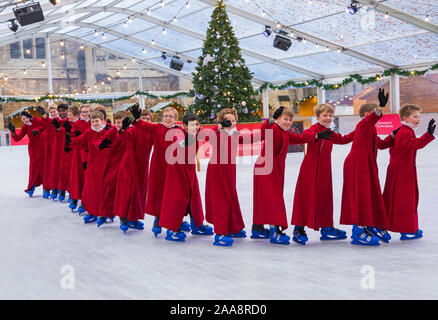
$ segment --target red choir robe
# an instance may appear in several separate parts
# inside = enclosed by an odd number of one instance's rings
[[[89,215],[100,216],[100,206],[103,199],[104,167],[103,165],[109,156],[109,149],[100,150],[99,145],[104,138],[106,132],[105,127],[99,131],[97,131],[92,128],[86,130],[84,133],[77,137],[72,137],[72,142],[71,146],[79,145],[87,149],[88,153],[87,164],[87,170],[85,170],[85,181],[82,201],[85,201],[85,205]]]
[[[176,158],[179,151],[182,156],[177,163],[168,163],[166,172],[163,193],[160,213],[159,226],[160,226],[172,231],[178,231],[183,221],[184,216],[189,212],[193,218],[195,225],[199,228],[203,223],[204,217],[200,192],[196,171],[196,155],[199,148],[198,140],[188,147],[180,146],[187,134],[183,129],[177,129],[185,132],[177,136],[175,134],[175,140],[170,142],[176,147],[173,150],[173,154]]]
[[[283,129],[276,123],[269,125],[267,120],[261,127],[261,139],[265,141],[261,151],[261,155],[257,158],[254,170],[253,195],[253,223],[259,225],[267,224],[280,226],[284,229],[288,227],[286,210],[283,195],[285,171],[285,162],[288,149],[290,144],[301,144],[305,142],[302,136]],[[267,130],[272,130],[272,140],[266,138]],[[256,173],[264,167],[272,168],[266,172]],[[269,153],[272,149],[272,154]]]
[[[355,133],[351,150],[344,163],[344,179],[342,196],[341,213],[340,223],[348,225],[356,224],[362,226],[368,226],[380,228],[386,230],[388,225],[388,219],[383,199],[378,175],[377,156],[378,149],[384,149],[388,148],[394,144],[394,138],[390,135],[383,140],[378,137],[375,125],[382,118],[373,112],[361,120],[356,126]]]
[[[100,216],[111,218],[115,216],[114,211],[114,206],[117,183],[117,179],[122,158],[126,150],[126,142],[121,139],[118,139],[119,133],[116,127],[113,127],[105,133],[105,138],[111,140],[108,156],[105,162],[102,164],[104,168],[104,175],[102,189],[103,187],[103,200],[101,203]],[[122,170],[129,169],[122,167]]]
[[[117,178],[114,209],[115,214],[121,218],[125,218],[133,222],[144,219],[146,200],[150,153],[152,148],[153,141],[151,135],[140,128],[136,126],[132,126],[119,135],[117,139],[123,139],[126,144],[126,149],[121,160],[119,172]]]
[[[419,229],[417,208],[419,199],[418,185],[416,167],[416,151],[423,148],[435,138],[427,132],[422,136],[417,139],[413,129],[406,125],[402,125],[400,129],[396,134],[394,146],[390,147],[390,162],[388,166],[383,196],[389,218],[389,225],[388,230],[395,232],[406,233],[414,233]]]
[[[145,213],[154,216],[160,216],[161,204],[163,197],[163,193],[165,180],[162,178],[167,168],[167,162],[165,156],[167,147],[173,142],[171,141],[166,141],[165,137],[168,130],[175,129],[179,127],[168,128],[160,123],[154,124],[143,121],[137,121],[135,126],[140,128],[145,132],[151,135],[153,139],[153,150],[151,159],[148,183],[148,189],[151,190],[147,194]]]
[[[328,129],[322,125],[317,123],[303,132],[303,138],[307,144],[307,152],[301,165],[299,174],[296,185],[294,196],[292,218],[291,224],[298,226],[306,226],[315,230],[321,228],[333,226],[333,193],[332,184],[331,155],[333,144],[347,144],[354,140],[354,131],[347,135],[343,136],[337,133],[334,133],[331,140],[325,140],[319,139],[315,141],[316,134]]]
[[[36,117],[33,117],[31,125],[24,124],[21,128],[20,132],[18,132],[11,137],[15,141],[19,141],[27,135],[29,139],[28,147],[29,161],[29,174],[28,185],[25,192],[29,191],[33,186],[38,187],[43,183],[44,163],[44,139],[43,132],[45,128],[38,124],[37,125]],[[36,130],[38,134],[34,136],[32,132]]]
[[[206,217],[207,222],[213,224],[215,233],[221,235],[227,235],[230,233],[237,233],[244,229],[245,225],[242,216],[236,188],[236,158],[239,144],[248,143],[252,143],[252,136],[240,134],[238,131],[232,131],[231,136],[225,129],[219,130],[217,126],[212,129],[204,129],[203,131],[208,130],[214,135],[215,139],[211,140],[207,133],[206,141],[212,142],[213,151],[207,168],[206,179],[205,197]]]
[[[71,155],[72,159],[71,164],[70,175],[69,179],[68,190],[72,199],[78,200],[82,198],[82,194],[84,182],[84,175],[83,162],[86,161],[87,157],[86,149],[79,145],[74,146],[69,146],[72,148]],[[90,128],[90,121],[85,121],[80,119],[72,124],[72,128],[71,133],[72,137],[76,137],[85,132],[86,130]],[[75,131],[80,131],[80,134],[77,132]]]
[[[72,159],[72,151],[68,152],[64,151],[65,133],[65,129],[63,126],[64,123],[70,121],[67,119],[63,119],[61,122],[61,130],[56,133],[59,135],[59,140],[56,141],[60,146],[58,150],[61,152],[61,162],[59,176],[57,189],[65,192],[68,188],[70,176]],[[73,126],[74,122],[69,123]]]

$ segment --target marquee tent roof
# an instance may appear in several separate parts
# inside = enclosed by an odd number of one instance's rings
[[[288,80],[302,81],[308,79],[334,79],[353,73],[370,74],[394,67],[410,69],[425,67],[438,62],[438,2],[434,0],[388,0],[384,1],[360,0],[361,9],[354,15],[345,12],[350,0],[224,0],[226,7],[240,45],[243,56],[249,68],[253,73],[255,82],[280,82]],[[1,7],[17,0],[0,0],[0,45],[2,46],[31,37],[48,37],[52,40],[68,39],[84,45],[103,49],[115,55],[132,58],[150,68],[190,79],[202,50],[203,41],[216,0],[64,0],[54,6],[47,0],[39,0],[44,11],[45,21],[19,28],[16,34],[9,30],[7,20],[14,18],[11,7]],[[266,25],[276,30],[278,22],[292,40],[292,45],[287,52],[273,47],[273,34],[267,39],[263,34]],[[169,59],[159,59],[163,52],[181,57],[185,61],[183,69],[179,72],[169,68]]]

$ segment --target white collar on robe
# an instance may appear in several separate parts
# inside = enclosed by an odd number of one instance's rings
[[[327,126],[318,121],[319,124],[324,127],[328,129],[330,129],[331,126]]]
[[[87,122],[91,121],[90,120],[89,118],[87,119],[83,119],[81,116],[80,118],[81,120]]]
[[[226,131],[230,137],[232,135],[234,134],[237,134],[238,132],[236,128],[235,127],[232,129],[223,128],[225,132]]]
[[[101,132],[105,127],[105,125],[103,125],[100,129],[96,129],[92,127],[91,128],[92,130],[96,132]]]
[[[69,120],[68,121],[73,123],[78,121],[79,119],[78,117],[77,119],[73,121]]]
[[[401,124],[405,125],[409,127],[415,131],[418,127],[416,127],[412,124],[404,121],[401,121]]]
[[[287,129],[283,128],[275,119],[275,122],[281,129],[285,131],[289,131],[289,129]]]

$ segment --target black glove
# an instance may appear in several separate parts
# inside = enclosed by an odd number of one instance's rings
[[[281,115],[284,109],[284,107],[282,106],[280,107],[274,112],[273,119],[278,119]]]
[[[125,117],[122,122],[122,126],[121,130],[123,130],[123,131],[127,129],[127,127],[128,129],[131,123],[131,121],[129,117]]]
[[[396,129],[392,132],[393,137],[394,136],[395,138],[395,136],[400,129],[402,127],[400,127]]]
[[[64,129],[65,127],[66,132],[69,132],[70,134],[72,127],[72,126],[70,122],[69,121],[65,121],[63,124]]]
[[[33,117],[29,112],[25,111],[22,111],[21,114],[21,116],[24,116],[30,119],[31,121]]]
[[[112,125],[108,123],[105,125],[105,130],[107,131],[111,129],[112,127]]]
[[[141,110],[137,104],[136,104],[130,108],[130,112],[131,112],[135,120],[141,119],[140,118],[141,114]]]
[[[317,139],[332,140],[331,139],[334,133],[331,129],[328,129],[321,132],[316,133]]]
[[[15,127],[12,123],[9,123],[8,126],[8,128],[11,132],[14,137],[16,133]]]
[[[72,141],[71,137],[69,133],[66,133],[65,138],[65,145],[67,146],[71,144],[72,142]]]
[[[378,96],[379,102],[379,106],[383,108],[384,107],[385,107],[388,101],[389,95],[389,93],[388,93],[385,95],[384,91],[385,90],[380,88],[379,91]]]
[[[33,130],[32,132],[33,136],[35,136],[39,134],[39,131],[37,130]]]
[[[50,123],[57,129],[59,129],[61,125],[61,122],[56,119],[53,119]]]
[[[427,131],[428,131],[429,134],[433,135],[436,127],[435,120],[433,119],[432,118],[429,122]]]
[[[46,114],[45,111],[45,109],[40,106],[37,106],[37,111],[41,116],[42,114],[42,116]]]
[[[232,124],[230,120],[226,119],[223,119],[220,123],[223,128],[231,127]]]
[[[72,148],[66,146],[64,149],[65,152],[67,153],[73,150],[72,149]]]
[[[81,131],[77,130],[76,130],[73,132],[76,138],[77,137],[80,135],[81,135]]]
[[[106,148],[109,148],[109,145],[113,142],[110,139],[106,138],[99,144],[99,150],[102,150]]]
[[[85,171],[87,168],[87,161],[86,161],[82,163],[82,166]]]

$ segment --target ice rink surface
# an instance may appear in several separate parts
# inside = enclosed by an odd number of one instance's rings
[[[71,213],[67,203],[43,199],[41,187],[36,190],[34,198],[29,198],[23,191],[27,185],[28,169],[27,147],[0,147],[0,299],[7,299],[398,299],[438,299],[438,287],[438,143],[435,141],[417,154],[417,167],[420,190],[419,216],[424,235],[423,239],[406,242],[399,241],[399,235],[392,233],[393,241],[378,247],[352,246],[349,239],[336,242],[320,242],[318,232],[308,230],[309,241],[305,247],[294,244],[287,246],[275,246],[264,240],[237,239],[231,248],[212,246],[213,238],[188,235],[186,243],[176,243],[164,240],[163,233],[156,240],[150,230],[154,219],[146,217],[144,231],[130,231],[125,235],[119,230],[119,221],[97,228],[95,224],[85,225],[77,213]],[[240,201],[248,235],[252,224],[252,165],[246,157],[246,163],[238,164],[237,185]],[[343,162],[350,149],[349,145],[334,147],[332,156],[335,222],[339,221]],[[288,154],[286,162],[285,201],[290,222],[294,189],[303,154]],[[380,151],[378,159],[382,188],[384,183],[389,156],[387,151]],[[206,163],[203,163],[198,177],[202,196],[205,188]],[[74,289],[65,289],[66,277],[74,277]],[[374,290],[360,284],[369,284],[374,274]],[[341,226],[351,236],[350,226]],[[291,235],[291,227],[285,231]]]

